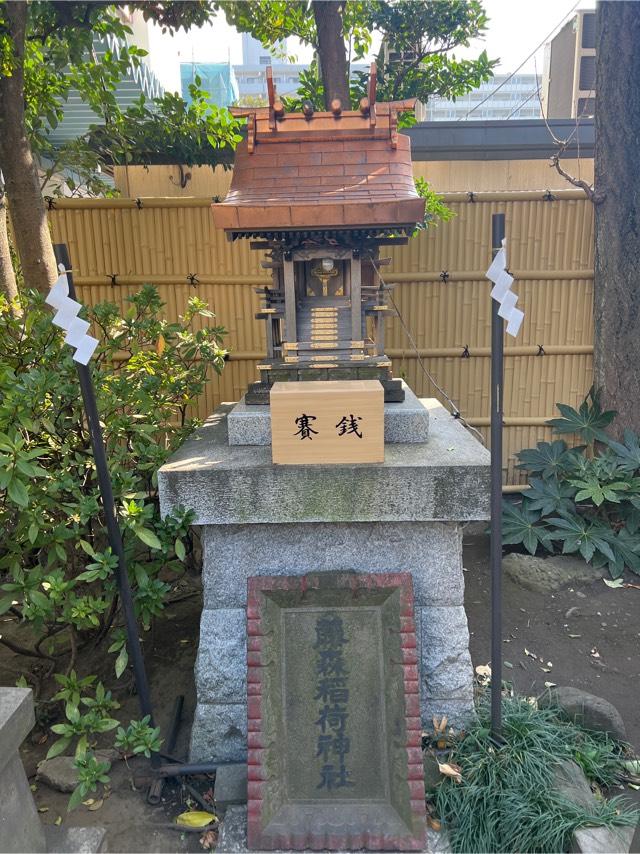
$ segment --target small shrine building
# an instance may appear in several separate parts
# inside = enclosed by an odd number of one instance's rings
[[[345,110],[336,98],[329,112],[316,112],[311,102],[304,102],[302,112],[287,112],[277,95],[270,71],[267,67],[268,108],[233,108],[233,115],[247,118],[247,136],[237,148],[231,186],[225,201],[212,205],[215,225],[224,229],[230,240],[249,238],[253,249],[267,251],[269,259],[262,264],[272,272],[273,284],[259,291],[264,302],[257,317],[265,322],[267,351],[264,363],[259,366],[261,381],[251,384],[245,399],[248,404],[269,404],[269,390],[275,381],[367,379],[379,379],[385,390],[385,402],[402,401],[404,394],[400,380],[392,378],[390,359],[385,355],[384,322],[389,310],[378,268],[389,259],[379,259],[379,246],[405,243],[424,215],[426,205],[414,187],[409,137],[398,132],[398,113],[414,109],[415,100],[376,103],[376,71],[372,64],[367,96],[361,100],[357,111]]]

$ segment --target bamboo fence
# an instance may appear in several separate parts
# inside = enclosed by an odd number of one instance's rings
[[[487,437],[489,420],[490,316],[489,284],[483,275],[490,262],[491,214],[505,212],[509,267],[526,317],[517,341],[507,340],[505,351],[505,410],[504,477],[507,485],[521,482],[514,453],[551,436],[544,422],[555,415],[555,402],[578,403],[592,383],[593,321],[593,214],[591,205],[580,190],[445,194],[445,200],[456,216],[449,222],[422,232],[403,247],[389,247],[390,265],[381,269],[387,283],[395,285],[394,297],[428,369],[456,403],[464,417]],[[54,241],[68,243],[80,299],[89,304],[107,300],[124,308],[126,297],[148,281],[157,286],[171,320],[181,314],[191,293],[206,300],[228,332],[226,344],[232,353],[221,378],[214,375],[197,405],[197,415],[205,418],[219,402],[237,400],[257,376],[256,365],[263,357],[265,346],[262,323],[254,319],[259,303],[254,288],[271,281],[260,265],[264,253],[250,250],[247,241],[229,242],[213,225],[209,197],[86,199],[56,200],[49,214]],[[438,396],[425,376],[397,318],[389,321],[386,346],[396,375],[403,376],[419,396]],[[220,195],[224,195],[229,176],[220,174]]]

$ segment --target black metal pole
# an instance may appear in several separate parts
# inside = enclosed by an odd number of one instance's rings
[[[140,641],[131,588],[127,570],[122,538],[118,522],[94,387],[88,366],[77,363],[76,367],[89,429],[105,516],[108,538],[112,551],[118,557],[117,584],[125,619],[128,651],[133,665],[135,682],[142,716],[149,716],[151,726],[155,726],[148,680]],[[151,760],[152,771],[159,778],[213,773],[218,767],[235,763],[162,763],[161,754],[152,753]],[[69,297],[76,299],[69,253],[66,244],[54,244],[56,263],[64,265],[69,285]],[[174,714],[169,735],[169,742],[172,749],[175,742],[182,712],[184,697],[177,697],[175,705]],[[152,787],[152,796],[158,793],[158,787]]]
[[[142,716],[150,716],[150,726],[155,726],[148,681],[138,631],[131,588],[128,575],[121,532],[118,525],[115,505],[94,388],[89,367],[78,363],[76,365],[92,446],[105,517],[108,539],[112,551],[118,558],[117,578],[118,588],[125,619],[128,652],[133,665],[135,680]],[[57,263],[64,265],[69,285],[69,297],[76,299],[69,253],[66,244],[54,244],[54,251]]]
[[[491,525],[490,548],[491,590],[491,727],[494,738],[501,739],[502,718],[501,709],[502,674],[502,479],[503,389],[503,350],[504,342],[503,319],[498,315],[499,303],[491,298],[491,426],[490,430],[491,446]],[[501,247],[505,232],[505,214],[493,214],[492,219],[492,258]]]

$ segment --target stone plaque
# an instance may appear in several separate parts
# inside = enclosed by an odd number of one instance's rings
[[[347,572],[313,574],[301,577],[256,577],[249,579],[247,613],[248,647],[248,847],[258,850],[292,849],[337,850],[422,850],[425,840],[425,812],[416,646],[411,576],[406,573],[361,575]]]
[[[384,462],[384,390],[379,380],[346,380],[337,381],[275,382],[270,393],[272,448],[272,461],[277,464],[325,464]]]

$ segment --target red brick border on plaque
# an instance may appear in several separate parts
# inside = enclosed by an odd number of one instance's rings
[[[345,573],[314,573],[301,577],[254,577],[248,580],[247,620],[248,762],[248,848],[266,850],[423,850],[426,842],[426,822],[416,637],[411,576],[407,573],[361,574]],[[293,627],[317,618],[312,615],[327,611],[346,615],[354,638],[361,622],[380,627],[373,648],[380,651],[373,664],[378,668],[382,685],[389,688],[378,698],[387,730],[377,733],[379,740],[369,742],[373,753],[378,748],[387,778],[383,781],[387,796],[350,799],[318,794],[317,798],[291,796],[292,772],[286,768],[294,748],[284,734],[287,697],[303,702],[284,679],[294,680],[296,671],[304,674],[309,660],[304,658],[305,640],[301,631],[299,648],[294,644],[294,656],[285,660],[286,620],[299,620]],[[294,705],[293,728],[300,727],[300,705]],[[364,786],[382,786],[377,776],[371,775]],[[367,699],[355,694],[353,709],[359,710],[358,701]],[[374,716],[373,702],[364,714]],[[356,668],[355,682],[364,678]],[[362,726],[351,733],[360,738]],[[360,605],[369,613],[368,617],[356,607]]]

